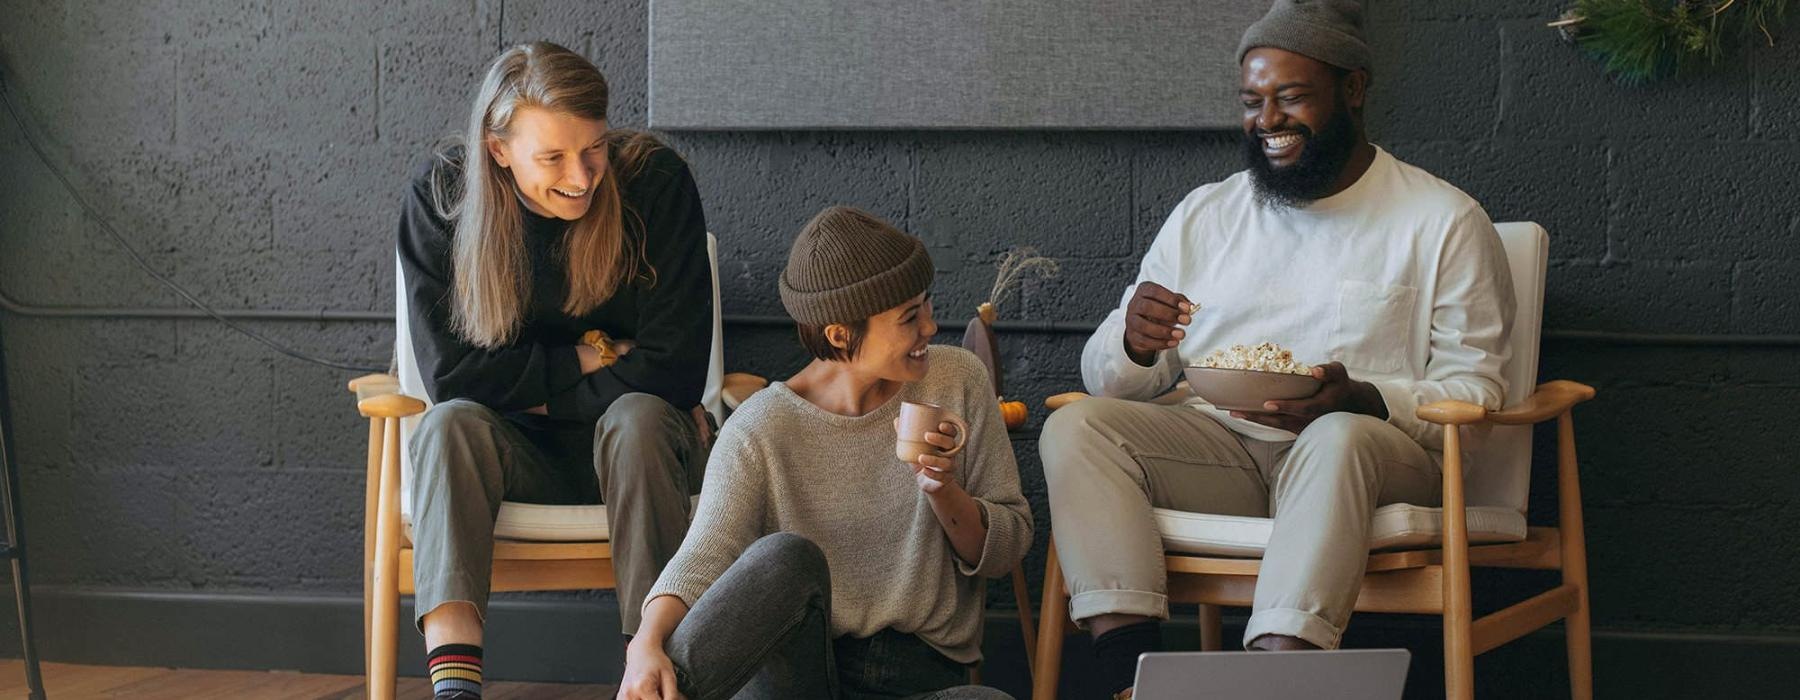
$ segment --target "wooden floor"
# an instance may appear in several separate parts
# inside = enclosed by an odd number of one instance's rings
[[[48,700],[78,700],[90,698],[129,698],[136,700],[345,700],[365,697],[361,677],[262,671],[228,671],[76,665],[46,662],[41,668]],[[496,682],[485,685],[483,695],[486,699],[526,700],[577,698],[611,698],[617,690],[612,686],[538,683]],[[22,660],[0,661],[0,700],[27,697]],[[400,678],[399,698],[429,699],[430,689],[424,678]]]

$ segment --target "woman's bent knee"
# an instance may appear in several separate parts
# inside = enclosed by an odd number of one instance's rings
[[[454,399],[433,406],[422,417],[414,435],[439,437],[474,429],[486,429],[496,424],[502,419],[496,411],[475,401],[464,399]]]
[[[765,557],[802,567],[821,568],[825,565],[826,560],[822,549],[805,536],[789,532],[777,532],[761,537],[746,550],[744,556]]]
[[[829,571],[825,554],[820,547],[802,535],[786,532],[777,532],[760,538],[744,551],[742,558],[748,561],[754,561],[782,574],[822,583],[828,587]]]

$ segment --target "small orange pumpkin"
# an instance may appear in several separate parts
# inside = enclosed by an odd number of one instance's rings
[[[1023,425],[1028,417],[1028,410],[1024,402],[1002,400],[999,405],[1004,423],[1009,430],[1016,429]]]

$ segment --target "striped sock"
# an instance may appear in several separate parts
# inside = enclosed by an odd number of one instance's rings
[[[427,666],[434,692],[434,700],[479,700],[481,696],[482,666],[482,648],[476,645],[456,644],[444,644],[430,651],[427,656]]]

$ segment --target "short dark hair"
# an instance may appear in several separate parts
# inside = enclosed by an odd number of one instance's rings
[[[817,326],[796,322],[797,334],[802,345],[814,358],[829,361],[848,361],[857,355],[868,327],[868,318],[850,322],[830,325],[844,325],[849,331],[849,340],[847,348],[840,348],[832,344],[824,332],[829,326]]]

